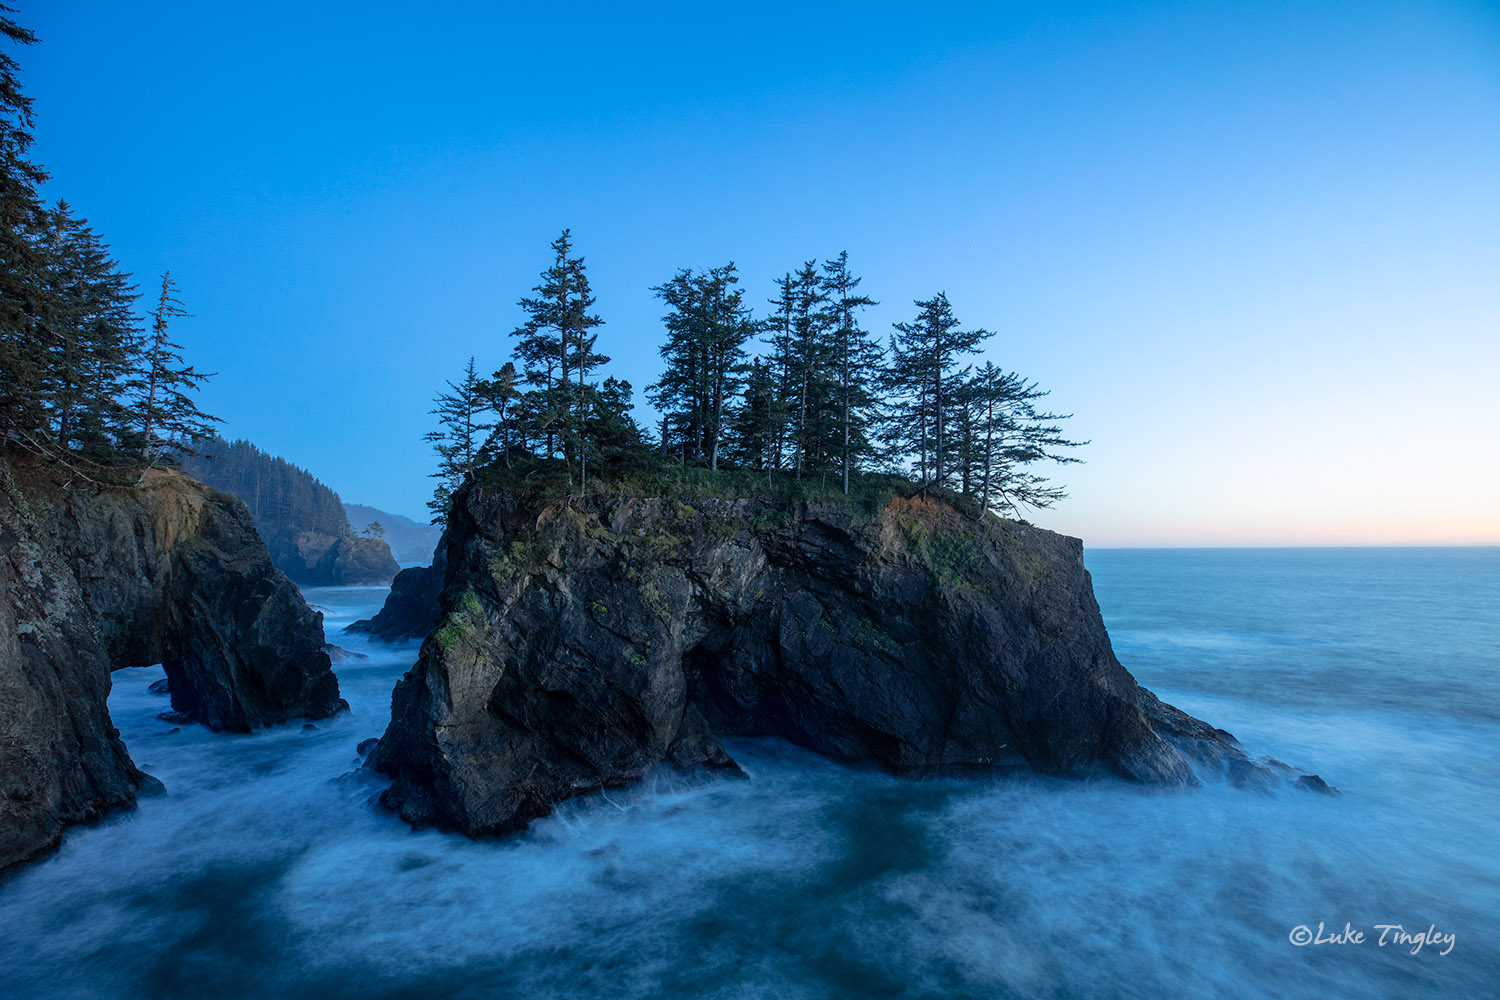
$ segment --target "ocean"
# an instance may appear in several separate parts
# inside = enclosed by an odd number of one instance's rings
[[[485,842],[409,828],[372,804],[382,782],[357,771],[356,743],[385,729],[392,685],[416,654],[340,633],[380,605],[385,588],[326,588],[306,592],[325,613],[329,640],[369,658],[335,664],[350,713],[238,737],[158,720],[168,700],[147,690],[160,668],[116,671],[110,709],[137,764],[165,781],[169,794],[96,826],[70,831],[58,852],[0,884],[0,997],[164,997],[608,997],[1193,998],[1496,997],[1500,986],[1500,549],[1088,550],[1086,557],[1118,656],[1140,681],[1168,701],[1235,734],[1253,756],[1273,756],[1340,788],[1338,797],[1286,788],[1267,796],[1215,784],[1172,794],[1103,778],[898,779],[872,769],[843,767],[775,741],[728,741],[750,781],[664,773],[635,788],[574,801],[513,839]]]

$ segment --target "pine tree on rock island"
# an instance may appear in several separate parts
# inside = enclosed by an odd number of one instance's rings
[[[848,495],[851,474],[858,463],[872,455],[876,449],[869,433],[873,417],[879,402],[875,389],[884,361],[884,351],[858,324],[858,311],[879,303],[855,291],[862,280],[850,272],[846,250],[835,259],[825,262],[822,281],[832,322],[834,383],[837,389],[839,439],[836,452],[840,467],[843,494]]]
[[[667,338],[660,351],[667,366],[661,378],[646,390],[648,397],[664,413],[664,429],[661,444],[663,452],[717,471],[732,401],[739,391],[745,344],[758,329],[745,304],[734,263],[700,272],[684,269],[654,291],[667,305]]]
[[[490,425],[483,420],[486,410],[482,384],[476,374],[475,359],[471,356],[459,383],[448,382],[449,391],[438,395],[437,405],[431,412],[439,417],[439,429],[429,432],[425,437],[433,446],[438,458],[438,469],[431,475],[440,482],[428,507],[434,512],[434,523],[445,523],[453,493],[470,483],[479,464],[485,439],[483,433]]]
[[[525,442],[524,424],[521,411],[522,394],[518,387],[518,379],[514,362],[508,361],[489,378],[480,383],[477,390],[485,406],[495,414],[495,434],[498,438],[497,445],[501,459],[507,469],[512,468],[512,448]]]
[[[530,389],[529,406],[537,416],[536,425],[546,438],[548,458],[561,447],[570,471],[575,460],[583,461],[583,429],[579,414],[589,407],[589,374],[610,360],[596,351],[597,334],[590,332],[604,321],[590,312],[595,301],[590,289],[583,257],[572,257],[571,231],[566,229],[552,244],[554,263],[544,271],[532,297],[523,298],[520,303],[526,314],[526,321],[512,333],[518,338],[516,353],[524,380]]]
[[[972,468],[977,471],[969,491],[987,508],[1019,514],[1024,507],[1046,508],[1067,497],[1062,488],[1025,468],[1042,460],[1062,465],[1079,463],[1080,459],[1063,450],[1081,447],[1089,442],[1071,441],[1063,436],[1061,422],[1072,415],[1038,411],[1036,402],[1049,394],[1018,374],[1003,371],[988,361],[968,381],[966,395],[973,437],[969,450],[974,462],[964,468],[966,476]]]
[[[950,429],[962,394],[966,370],[959,368],[960,361],[972,355],[991,333],[982,329],[962,330],[945,293],[939,293],[931,299],[916,301],[918,315],[914,321],[896,323],[886,384],[893,397],[888,431],[893,445],[901,454],[915,454],[921,484],[947,487],[953,448]]]
[[[1060,424],[1067,416],[1039,411],[1037,401],[1046,394],[1033,383],[988,361],[974,368],[989,331],[962,327],[945,293],[916,302],[916,318],[895,324],[888,349],[860,323],[862,312],[878,303],[861,292],[846,251],[821,263],[810,258],[777,280],[769,317],[759,321],[745,302],[736,265],[681,270],[651,290],[665,305],[661,376],[645,390],[661,417],[654,442],[631,418],[631,386],[615,377],[594,378],[610,360],[596,350],[597,317],[583,258],[574,255],[571,230],[551,244],[552,261],[529,297],[523,297],[512,357],[481,381],[472,357],[462,378],[437,397],[439,428],[426,436],[437,447],[439,485],[430,504],[437,520],[444,519],[454,492],[470,483],[496,481],[530,489],[565,489],[570,497],[585,494],[600,480],[642,479],[654,491],[703,480],[694,477],[752,469],[766,490],[806,496],[830,489],[849,497],[859,489],[931,491],[968,501],[975,512],[1050,506],[1066,494],[1030,468],[1037,462],[1076,463]]]

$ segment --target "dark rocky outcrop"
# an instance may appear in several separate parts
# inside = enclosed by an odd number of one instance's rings
[[[1136,683],[1113,655],[1077,540],[990,516],[978,523],[939,501],[896,499],[873,513],[756,501],[599,498],[544,502],[497,490],[461,493],[450,516],[440,620],[393,696],[393,721],[367,763],[394,778],[384,800],[414,824],[437,824],[475,835],[516,830],[569,797],[631,781],[659,764],[735,769],[717,737],[731,734],[780,736],[841,761],[873,761],[900,773],[1028,768],[1047,773],[1107,771],[1169,787],[1195,783],[1194,765],[1220,775],[1233,763],[1259,772],[1227,735],[1158,701]]]
[[[305,530],[296,535],[293,549],[280,561],[280,567],[292,578],[305,585],[318,586],[381,584],[390,582],[401,571],[387,544],[379,539],[350,536],[334,536]]]
[[[367,634],[374,638],[389,642],[397,642],[424,638],[429,634],[440,615],[439,597],[443,589],[446,568],[445,547],[439,544],[432,566],[404,569],[396,576],[382,608],[373,618],[359,620],[346,627],[345,631]]]
[[[135,768],[109,719],[107,704],[111,667],[164,663],[174,711],[216,729],[242,731],[296,717],[323,718],[345,707],[323,646],[321,621],[286,577],[273,567],[243,504],[178,473],[155,469],[135,487],[103,487],[76,480],[68,487],[56,469],[29,461],[0,460],[0,738],[0,869],[55,845],[63,827],[130,804],[156,782]]]
[[[1295,784],[1298,788],[1327,795],[1338,795],[1341,793],[1337,789],[1330,785],[1319,776],[1315,774],[1309,775],[1304,774],[1298,777]]]

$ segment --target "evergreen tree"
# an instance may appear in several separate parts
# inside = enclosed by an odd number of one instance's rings
[[[797,394],[793,346],[794,322],[797,306],[797,285],[790,271],[776,281],[778,295],[769,301],[773,311],[762,326],[770,336],[769,374],[774,391],[766,415],[772,429],[772,453],[770,469],[783,470],[789,443],[789,421]]]
[[[80,463],[97,468],[125,457],[151,464],[171,449],[188,449],[218,421],[200,410],[192,396],[210,376],[186,364],[167,330],[174,319],[184,316],[168,274],[164,277],[149,336],[142,337],[133,311],[138,293],[97,234],[62,201],[49,210],[40,204],[35,190],[48,176],[28,159],[34,123],[30,98],[21,93],[16,62],[8,52],[0,52],[0,445],[21,447],[55,460],[81,475]],[[8,17],[12,9],[0,4],[0,38],[12,44],[32,44],[36,37]]]
[[[222,421],[201,411],[188,393],[197,392],[214,373],[202,373],[183,362],[180,345],[170,339],[169,328],[172,320],[189,317],[175,295],[176,287],[169,272],[163,274],[157,307],[151,312],[152,324],[134,376],[129,386],[134,393],[132,413],[140,428],[139,455],[148,466],[158,458],[172,450],[192,452],[195,442],[213,435],[213,424]]]
[[[985,507],[1018,514],[1023,507],[1045,508],[1066,497],[1064,489],[1025,467],[1042,460],[1071,465],[1082,460],[1063,452],[1089,443],[1069,440],[1063,436],[1060,422],[1072,415],[1038,411],[1037,402],[1049,394],[1034,383],[987,362],[977,371],[969,386],[973,409],[978,476],[972,493]]]
[[[700,299],[699,276],[689,269],[682,269],[668,282],[651,290],[668,305],[669,311],[663,318],[667,336],[659,351],[666,364],[660,379],[646,389],[647,398],[662,412],[661,448],[665,454],[679,454],[682,462],[702,463],[708,422],[705,412],[706,387],[704,348],[706,321]]]
[[[744,344],[756,332],[757,326],[743,300],[734,263],[702,272],[681,270],[670,281],[653,289],[670,307],[663,319],[667,329],[667,340],[660,350],[667,366],[661,378],[647,390],[648,396],[664,414],[663,451],[680,451],[684,462],[690,460],[716,470],[727,424],[727,404],[738,391],[739,377],[745,355]]]
[[[771,364],[761,359],[755,359],[750,363],[743,392],[743,405],[733,413],[728,430],[729,455],[736,464],[765,471],[769,474],[777,467],[776,449],[778,436],[784,426],[784,412],[780,406],[779,395]]]
[[[983,449],[980,441],[979,424],[980,402],[978,398],[978,381],[967,368],[954,383],[953,402],[947,425],[947,432],[949,444],[949,473],[955,480],[954,487],[961,495],[974,496],[974,485],[978,482]]]
[[[47,173],[27,158],[33,139],[32,99],[21,92],[18,63],[8,52],[0,51],[0,439],[23,443],[44,423],[39,391],[44,380],[45,358],[34,325],[44,288],[34,239],[42,227],[42,209],[35,188],[47,179]],[[36,36],[7,17],[14,9],[0,4],[0,39],[15,45],[35,44]]]
[[[930,299],[917,301],[918,315],[913,322],[896,323],[885,383],[893,398],[887,435],[898,455],[909,459],[915,455],[922,484],[947,485],[951,444],[946,432],[963,387],[960,360],[975,353],[980,343],[992,334],[982,329],[962,331],[945,294],[941,293]]]
[[[793,277],[793,302],[790,368],[795,399],[792,407],[793,437],[796,450],[794,469],[799,480],[812,467],[823,468],[831,452],[836,421],[832,411],[834,401],[833,376],[834,355],[826,333],[833,323],[827,307],[827,297],[814,261],[807,261]]]
[[[763,328],[770,336],[769,375],[777,392],[756,418],[771,421],[773,467],[789,467],[799,478],[811,472],[838,472],[845,483],[860,462],[874,452],[866,430],[878,400],[871,391],[881,364],[881,350],[858,324],[858,311],[875,302],[855,291],[861,280],[849,272],[847,253],[824,263],[821,274],[814,260],[777,280],[777,296],[770,300],[774,310]]]
[[[589,461],[595,463],[601,474],[634,470],[648,457],[649,449],[640,429],[631,416],[633,389],[628,381],[610,377],[598,384],[585,386],[581,399],[582,433],[580,440],[580,488],[586,487]]]
[[[545,436],[548,458],[555,455],[560,442],[569,465],[580,446],[581,422],[576,415],[584,404],[581,399],[589,374],[610,360],[595,350],[597,335],[590,332],[604,321],[590,312],[595,300],[591,293],[583,258],[570,256],[572,247],[570,230],[565,229],[552,244],[554,260],[534,289],[535,295],[519,301],[528,318],[513,334],[519,338],[516,351],[525,380],[535,394],[530,407],[538,424],[537,429]]]
[[[479,385],[478,392],[485,406],[496,414],[496,420],[491,437],[491,447],[497,447],[507,470],[512,467],[512,448],[519,444],[524,446],[523,433],[521,428],[522,412],[521,408],[522,396],[517,386],[516,368],[513,362],[507,361],[492,377]]]
[[[139,346],[133,307],[138,295],[85,220],[75,217],[66,202],[61,201],[45,215],[47,226],[42,254],[48,288],[36,327],[48,345],[42,395],[51,419],[44,431],[60,450],[86,451],[96,458],[105,458],[115,442],[127,436],[128,412],[121,402]]]
[[[445,523],[454,493],[471,482],[480,460],[480,447],[484,440],[482,432],[491,426],[481,420],[485,405],[475,367],[475,360],[471,356],[459,383],[447,382],[449,392],[439,393],[435,400],[437,405],[431,412],[439,417],[439,428],[425,435],[424,439],[433,443],[439,461],[438,469],[431,475],[440,481],[428,506],[434,513],[433,523]]]
[[[874,450],[868,432],[879,400],[874,391],[884,360],[883,351],[858,324],[858,310],[878,304],[874,300],[855,291],[862,279],[852,275],[848,267],[848,254],[846,250],[836,258],[824,263],[823,283],[833,328],[833,360],[836,380],[840,439],[838,443],[843,493],[848,495],[851,470]]]

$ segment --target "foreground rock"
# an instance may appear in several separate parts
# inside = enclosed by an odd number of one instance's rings
[[[152,471],[139,487],[103,487],[76,480],[66,489],[63,474],[39,463],[0,460],[0,870],[55,845],[64,827],[134,803],[136,795],[160,786],[133,765],[108,716],[111,667],[164,663],[174,711],[216,729],[242,731],[296,717],[323,718],[345,707],[323,646],[321,621],[286,577],[274,568],[243,504],[172,471]]]
[[[1227,735],[1163,704],[1138,687],[1111,650],[1077,540],[991,517],[977,523],[936,500],[897,500],[863,516],[831,508],[752,501],[621,499],[532,503],[511,492],[474,490],[460,496],[450,519],[441,619],[394,694],[392,722],[368,763],[394,778],[384,800],[412,823],[452,827],[473,835],[515,831],[569,797],[635,780],[657,765],[734,769],[719,735],[779,736],[841,761],[873,761],[901,773],[1028,768],[1047,773],[1108,771],[1146,782],[1178,787],[1197,780],[1185,754],[1220,772],[1232,761],[1258,771]]]

